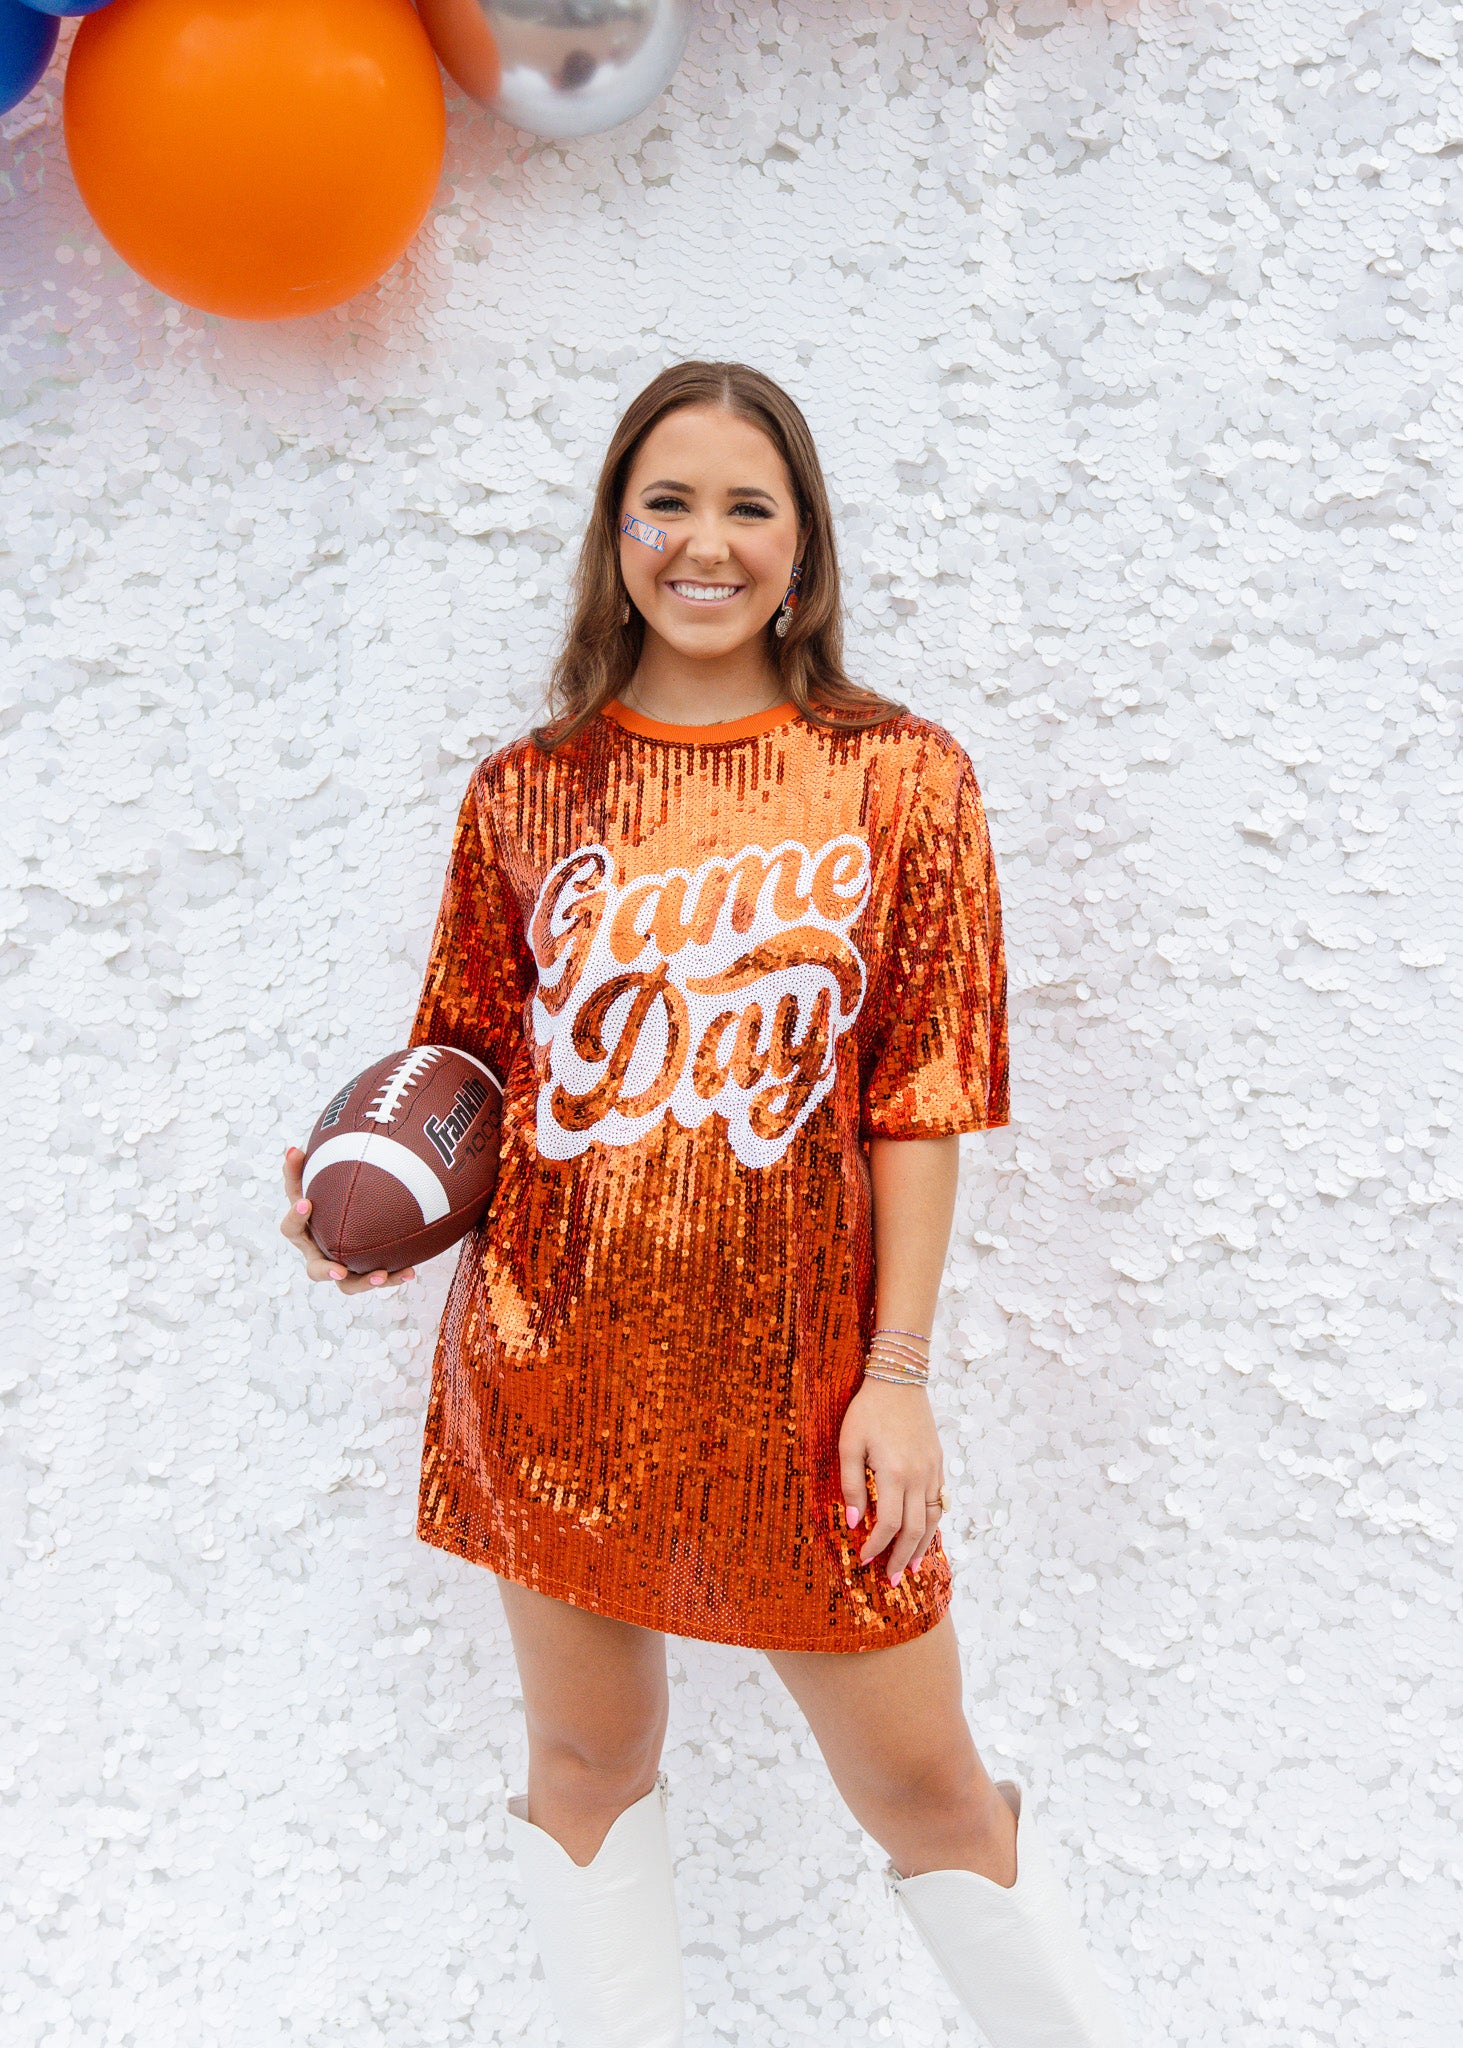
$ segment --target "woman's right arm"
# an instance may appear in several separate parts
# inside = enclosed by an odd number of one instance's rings
[[[498,863],[496,844],[480,768],[474,772],[460,808],[432,943],[408,1045],[449,1044],[484,1060],[504,1082],[522,1031],[524,1003],[533,981],[533,967],[518,905]],[[309,1234],[310,1203],[301,1185],[305,1154],[295,1145],[284,1154],[284,1184],[289,1204],[280,1232],[304,1258],[310,1280],[331,1280],[346,1294],[399,1285],[414,1277],[414,1268],[358,1276],[326,1258]]]

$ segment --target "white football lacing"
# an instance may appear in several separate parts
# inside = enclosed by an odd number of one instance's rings
[[[407,1094],[427,1070],[441,1058],[441,1049],[436,1047],[420,1047],[408,1053],[384,1080],[377,1098],[365,1113],[365,1119],[388,1125],[392,1122]]]

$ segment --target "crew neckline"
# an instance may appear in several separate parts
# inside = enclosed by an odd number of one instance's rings
[[[654,719],[626,707],[616,699],[603,707],[603,715],[637,736],[682,744],[712,745],[759,736],[791,722],[798,715],[796,705],[788,701],[740,719],[703,725],[682,725]]]

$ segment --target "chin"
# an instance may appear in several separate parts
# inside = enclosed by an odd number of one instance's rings
[[[753,635],[742,622],[734,626],[729,622],[708,622],[702,628],[677,621],[674,625],[657,626],[661,635],[676,652],[689,657],[711,658],[729,654],[747,642]]]

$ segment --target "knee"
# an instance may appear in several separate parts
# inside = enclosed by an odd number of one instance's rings
[[[535,1721],[528,1726],[530,1753],[536,1773],[552,1779],[563,1791],[587,1798],[619,1799],[642,1794],[654,1780],[658,1768],[665,1727],[664,1714],[651,1714],[642,1719],[617,1720],[607,1724]]]
[[[979,1782],[974,1753],[914,1751],[865,1759],[862,1771],[862,1796],[871,1808],[909,1820],[947,1821],[979,1806]]]

